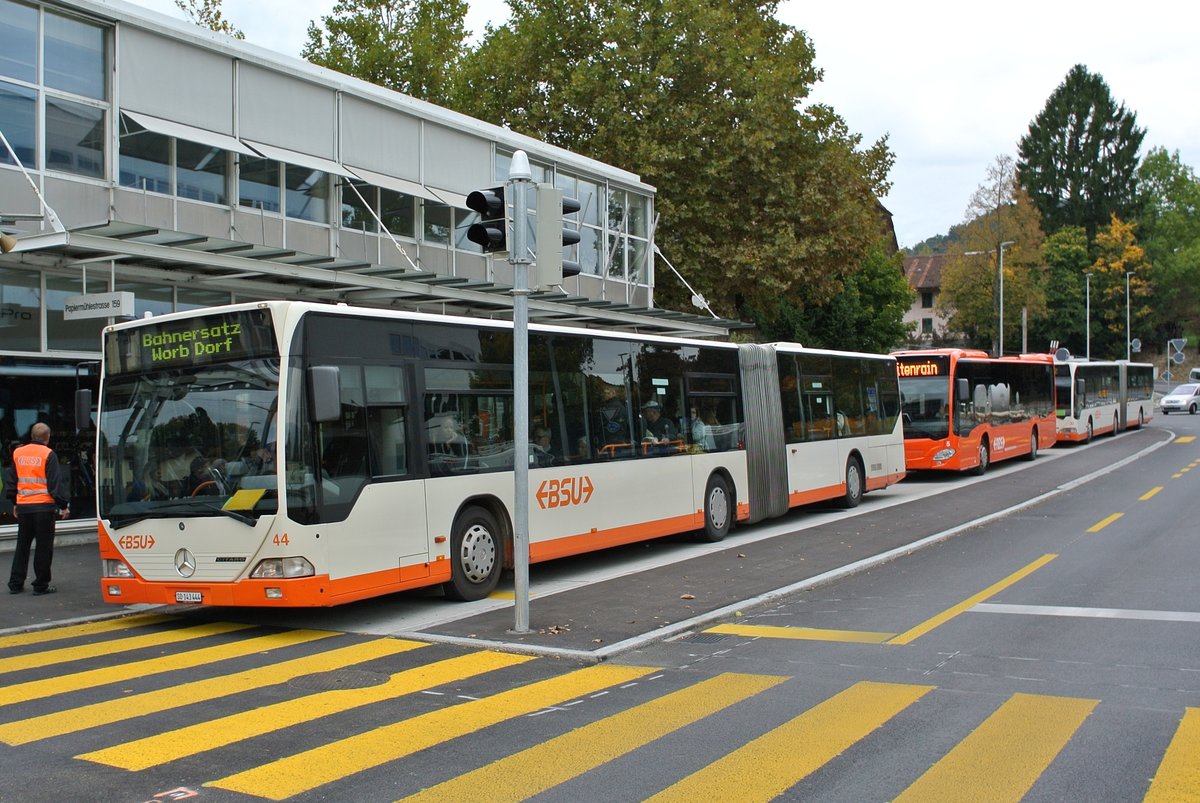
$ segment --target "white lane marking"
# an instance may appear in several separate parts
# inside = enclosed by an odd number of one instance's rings
[[[979,603],[971,608],[969,612],[976,612],[1029,615],[1113,619],[1186,622],[1200,622],[1200,612],[1162,611],[1062,606],[1022,605],[990,603]]]

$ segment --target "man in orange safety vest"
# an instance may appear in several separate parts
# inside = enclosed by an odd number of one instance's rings
[[[5,493],[13,503],[18,520],[17,542],[9,582],[9,592],[14,594],[23,592],[28,569],[30,550],[34,545],[34,566],[33,595],[53,594],[57,589],[50,583],[56,519],[69,517],[69,500],[63,472],[56,454],[48,446],[52,430],[45,423],[37,422],[30,429],[30,442],[13,450],[13,465],[6,470]]]

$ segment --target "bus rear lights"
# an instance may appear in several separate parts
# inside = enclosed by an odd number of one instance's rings
[[[102,576],[106,577],[125,578],[133,578],[134,574],[125,562],[117,559],[102,559]],[[110,593],[120,593],[118,592],[113,592],[110,589]]]
[[[954,456],[955,452],[954,448],[946,448],[941,450],[940,450],[933,455],[933,460],[939,462],[947,460]]]
[[[289,557],[266,559],[260,562],[249,577],[259,579],[274,579],[307,577],[316,575],[313,565],[305,558],[301,557]]]

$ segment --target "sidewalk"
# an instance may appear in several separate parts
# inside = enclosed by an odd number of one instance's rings
[[[52,585],[58,589],[55,594],[34,596],[28,581],[24,593],[8,595],[6,585],[11,566],[13,545],[11,541],[0,542],[0,569],[6,586],[0,591],[0,633],[16,630],[28,630],[66,622],[120,614],[126,612],[126,608],[103,603],[100,591],[100,562],[94,533],[90,538],[79,534],[61,534],[57,537],[52,568]],[[29,570],[32,580],[32,555]]]

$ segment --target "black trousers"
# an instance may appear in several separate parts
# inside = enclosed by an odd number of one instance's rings
[[[18,518],[17,540],[9,582],[9,589],[18,590],[23,588],[26,580],[31,546],[34,546],[34,590],[42,590],[49,586],[51,579],[51,569],[57,512],[54,508],[36,511],[21,511],[19,505],[14,508]]]

